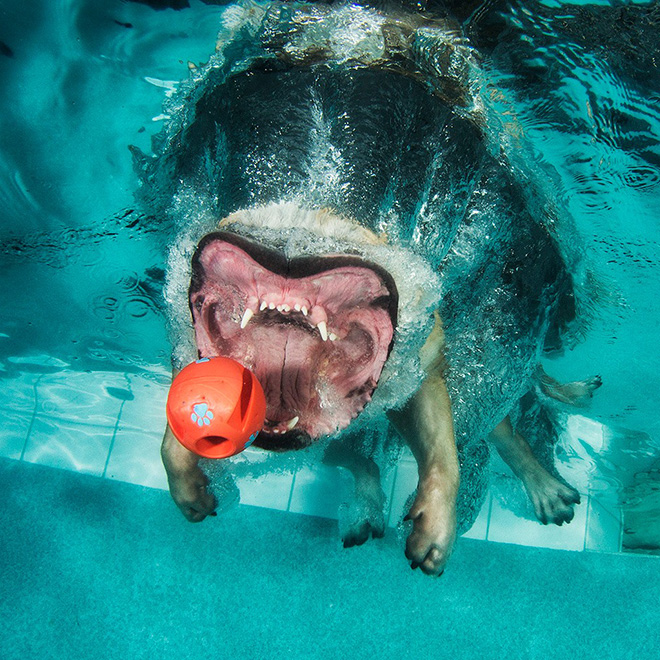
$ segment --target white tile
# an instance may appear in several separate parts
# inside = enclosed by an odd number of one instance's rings
[[[15,459],[20,458],[24,449],[33,417],[35,405],[35,384],[40,378],[38,374],[22,373],[13,377],[0,379],[0,456]]]
[[[491,502],[492,497],[489,491],[486,497],[479,513],[475,521],[470,529],[461,536],[467,538],[481,540],[486,540],[490,518]]]
[[[59,372],[39,377],[36,386],[36,413],[25,448],[24,459],[30,462],[95,474],[102,476],[114,434],[122,401],[109,394],[108,388],[125,388],[126,382],[123,374],[112,372]]]
[[[352,477],[340,468],[320,464],[312,467],[304,466],[296,472],[295,480],[289,508],[291,512],[328,518],[337,519],[338,508],[352,488]]]
[[[620,510],[609,511],[600,504],[595,497],[590,497],[589,504],[586,534],[585,549],[595,551],[617,553],[621,551],[621,539],[622,529],[621,514]]]
[[[102,476],[115,428],[76,423],[65,419],[54,419],[41,414],[34,421],[23,459],[30,462]]]
[[[19,412],[31,413],[35,404],[35,385],[43,378],[43,374],[24,373],[20,373],[11,377],[4,377],[0,379],[0,407],[4,409],[10,409]]]
[[[112,479],[154,488],[168,489],[166,474],[160,456],[160,447],[162,440],[162,433],[147,432],[120,424],[105,471],[105,476]]]
[[[603,425],[601,423],[581,415],[571,415],[568,419],[566,427],[567,433],[571,440],[571,447],[586,458],[589,458],[589,454],[585,452],[585,448],[579,444],[584,443],[597,453],[601,452],[604,447]]]
[[[125,427],[140,430],[146,433],[153,433],[162,437],[166,424],[166,402],[168,390],[168,386],[158,381],[135,375],[127,375],[122,387],[115,394],[125,397],[121,411],[121,419],[120,424]],[[115,389],[109,388],[110,393],[114,393]],[[127,398],[129,394],[131,398]]]
[[[587,498],[583,498],[582,503],[575,507],[575,517],[570,523],[559,526],[550,524],[544,525],[537,521],[518,517],[510,510],[502,505],[497,498],[493,497],[487,540],[497,542],[508,543],[531,546],[580,551],[584,549],[586,529],[586,522],[588,503]]]
[[[0,424],[0,456],[7,458],[20,459],[25,446],[32,419],[32,415],[31,411],[20,412],[15,410],[0,408],[0,419],[2,420]]]
[[[39,381],[37,389],[37,417],[44,415],[52,420],[60,419],[81,424],[114,427],[120,407],[121,401],[109,394],[108,388],[126,389],[126,381],[123,374],[112,372],[62,372],[46,375]]]
[[[287,510],[292,490],[294,474],[286,472],[272,472],[255,477],[247,476],[237,477],[236,482],[240,492],[240,500],[241,504],[257,506],[285,511]]]
[[[107,465],[105,476],[110,478],[150,487],[167,489],[167,480],[160,456],[160,447],[166,424],[165,405],[168,388],[158,380],[127,374],[121,387],[106,387],[108,393],[120,402],[120,411],[117,431]]]

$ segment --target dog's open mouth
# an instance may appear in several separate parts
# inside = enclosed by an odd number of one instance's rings
[[[311,439],[343,429],[360,413],[371,398],[390,350],[396,325],[398,297],[394,281],[385,270],[356,256],[340,255],[305,257],[288,259],[281,253],[229,232],[219,232],[208,235],[201,241],[193,258],[191,284],[189,293],[197,344],[201,358],[220,355],[236,359],[254,372],[264,389],[267,402],[266,422],[256,444],[270,448],[304,446]]]

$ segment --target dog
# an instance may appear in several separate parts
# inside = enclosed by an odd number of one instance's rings
[[[458,533],[474,519],[484,493],[487,436],[523,483],[541,523],[569,523],[580,495],[537,459],[518,429],[544,395],[570,403],[590,397],[599,384],[598,378],[563,386],[537,370],[543,350],[559,350],[579,316],[580,296],[558,239],[530,208],[529,196],[506,163],[492,153],[480,90],[481,70],[468,43],[449,19],[391,9],[351,6],[245,5],[208,65],[193,69],[191,79],[169,103],[170,121],[150,158],[137,154],[149,211],[169,220],[178,235],[170,256],[167,297],[171,309],[174,373],[192,359],[225,354],[250,367],[265,388],[268,418],[254,445],[277,453],[322,443],[327,464],[348,468],[355,477],[356,512],[343,529],[344,545],[357,545],[384,534],[383,495],[374,445],[364,441],[369,428],[393,428],[408,445],[418,464],[420,482],[406,518],[413,525],[405,547],[411,566],[433,576],[443,573]],[[167,428],[161,450],[172,497],[187,519],[196,523],[215,513],[217,503],[198,457],[181,446]]]

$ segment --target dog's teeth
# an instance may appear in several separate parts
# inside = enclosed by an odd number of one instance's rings
[[[259,311],[262,311],[266,309],[268,305],[265,301],[262,301],[262,302],[259,308]]]
[[[273,302],[269,303],[268,307],[270,310],[274,310],[276,307],[275,303],[271,303]]]
[[[283,311],[286,313],[290,311],[290,306],[286,304],[284,304],[283,306],[282,304]]]
[[[335,333],[331,332],[330,332],[328,336],[331,341],[335,341],[337,339],[337,335]]]
[[[327,325],[325,321],[322,321],[318,323],[317,327],[320,333],[321,337],[323,341],[327,341],[328,337]]]
[[[240,324],[240,328],[243,329],[246,327],[254,315],[254,313],[252,309],[248,307],[245,310]]]
[[[284,305],[279,305],[278,304],[277,309],[280,313],[284,312]]]
[[[301,310],[301,305],[297,303],[294,306],[294,310],[298,312],[302,311]]]
[[[303,315],[306,316],[307,316],[308,312],[308,310],[306,306],[302,306],[301,309]]]
[[[280,432],[281,431],[277,428],[273,428],[275,429],[272,429],[272,433],[275,434],[279,434]]]
[[[299,420],[299,416],[296,416],[290,420],[286,423],[287,430],[291,430],[294,429],[297,424]]]

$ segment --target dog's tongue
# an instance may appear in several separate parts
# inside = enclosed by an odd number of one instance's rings
[[[380,268],[357,257],[341,256],[309,257],[287,260],[284,255],[229,233],[215,233],[207,236],[199,246],[193,260],[190,300],[198,349],[201,357],[221,355],[236,359],[254,372],[264,389],[267,401],[265,433],[281,435],[295,428],[313,438],[345,428],[370,400],[389,352],[396,322],[397,294],[391,277]]]

